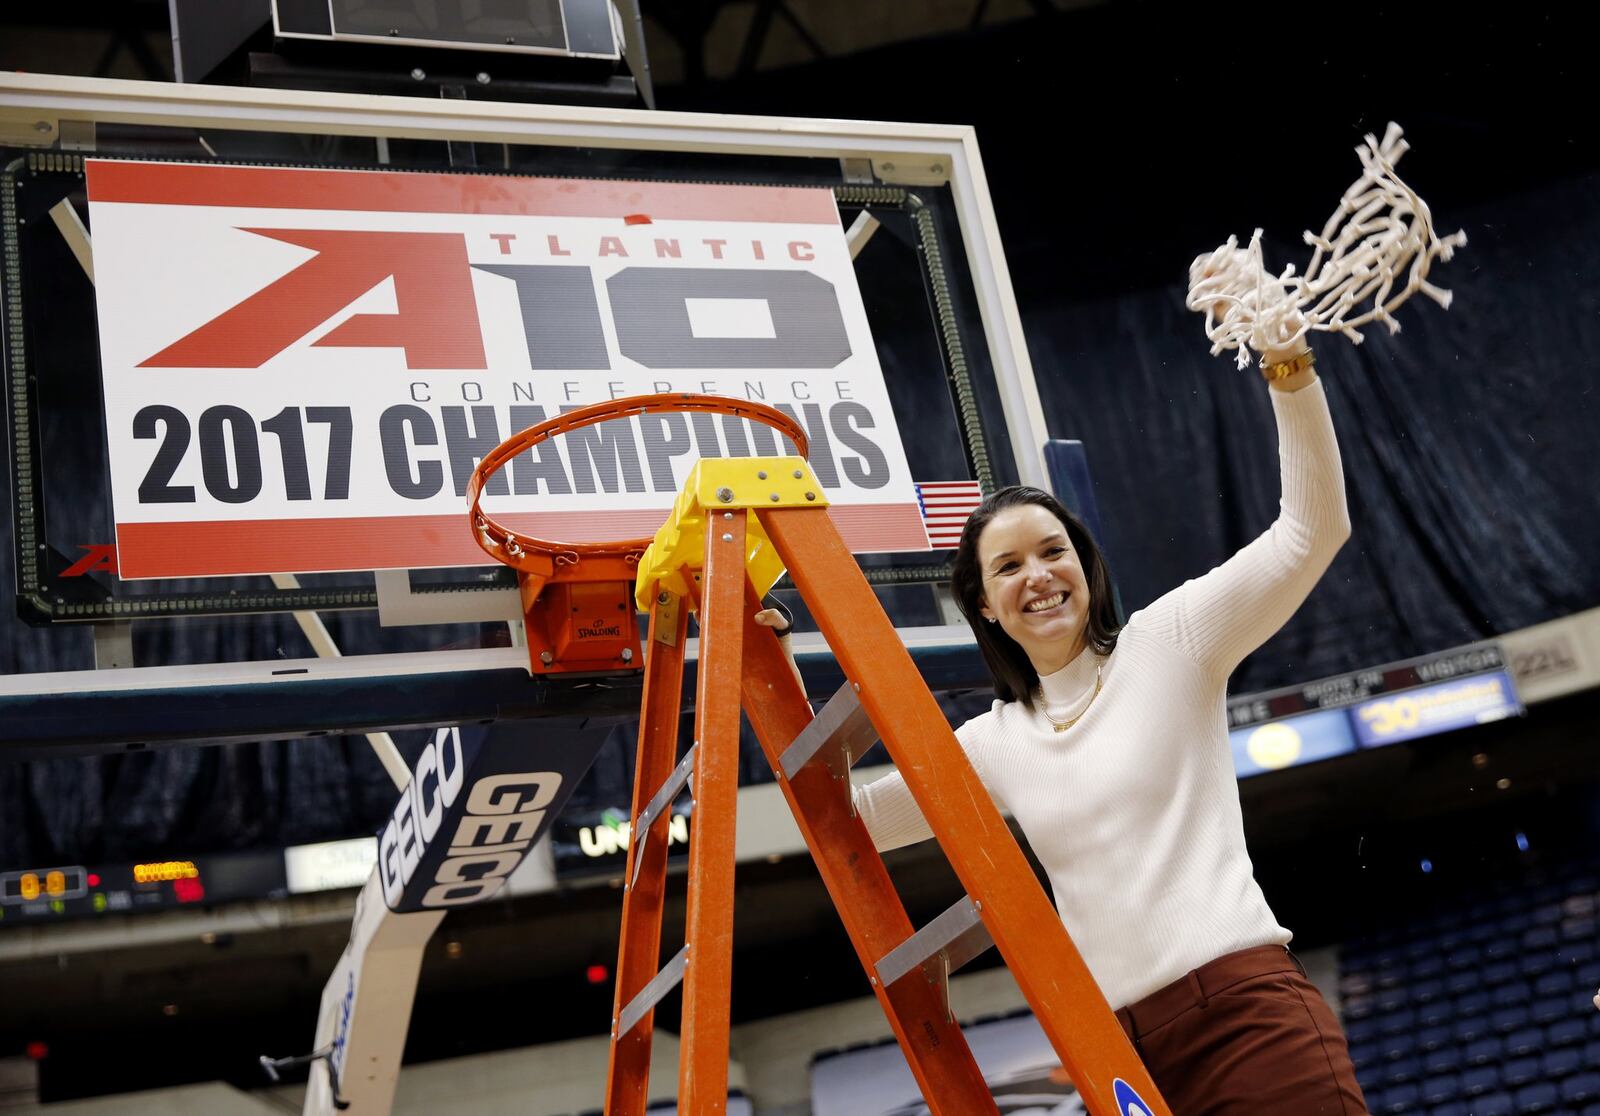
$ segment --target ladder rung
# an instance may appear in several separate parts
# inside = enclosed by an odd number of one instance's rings
[[[656,817],[672,803],[691,777],[698,748],[697,742],[686,753],[672,773],[652,798],[634,822],[631,836],[633,866],[632,877],[636,877],[650,828]]]
[[[685,944],[665,967],[656,974],[624,1008],[618,1019],[614,1039],[620,1040],[665,996],[681,982],[689,954],[689,945]]]
[[[839,770],[847,771],[851,763],[878,741],[878,734],[860,703],[854,683],[846,682],[829,700],[782,754],[780,760],[785,777],[791,779],[824,748],[837,748],[844,761]]]
[[[887,987],[943,952],[947,961],[946,974],[953,973],[994,944],[977,906],[968,895],[961,899],[883,957],[876,966],[879,982]]]

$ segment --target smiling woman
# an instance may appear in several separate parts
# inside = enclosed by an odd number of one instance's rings
[[[1049,876],[1060,916],[1173,1111],[1190,1116],[1243,1110],[1347,1116],[1367,1111],[1338,1022],[1287,949],[1291,935],[1275,918],[1255,880],[1247,851],[1224,713],[1227,680],[1240,661],[1281,627],[1309,593],[1349,534],[1340,461],[1326,399],[1307,350],[1269,352],[1261,360],[1278,423],[1282,487],[1280,515],[1267,531],[1218,568],[1165,594],[1118,627],[1109,573],[1089,530],[1045,491],[1014,486],[992,494],[967,522],[952,572],[953,588],[993,675],[997,697],[990,711],[962,725],[956,735],[990,793],[1012,813]],[[932,835],[897,773],[856,791],[856,805],[879,849],[907,844]]]
[[[1063,668],[1088,646],[1098,655],[1109,655],[1115,646],[1119,627],[1108,565],[1087,527],[1048,492],[1025,486],[1014,486],[995,493],[974,512],[965,527],[952,572],[952,587],[965,617],[985,620],[972,626],[1002,702],[1019,701],[1032,709],[1040,676]]]

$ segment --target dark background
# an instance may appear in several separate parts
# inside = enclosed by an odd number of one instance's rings
[[[1304,608],[1233,680],[1240,694],[1469,642],[1600,605],[1600,497],[1592,457],[1600,438],[1596,344],[1600,321],[1600,169],[1589,44],[1574,6],[1530,4],[1475,13],[1442,4],[1360,6],[1347,12],[1251,4],[1201,7],[1120,1],[1061,10],[1034,4],[1003,20],[980,16],[889,43],[833,52],[828,43],[870,39],[842,6],[789,4],[806,36],[775,14],[765,63],[717,65],[714,34],[697,69],[687,14],[771,5],[646,4],[662,109],[970,123],[976,128],[1051,434],[1085,441],[1105,525],[1105,544],[1129,611],[1222,560],[1271,522],[1278,497],[1276,450],[1267,395],[1255,374],[1208,355],[1199,317],[1182,309],[1187,262],[1227,238],[1264,227],[1269,267],[1308,258],[1298,233],[1321,225],[1360,168],[1351,148],[1395,119],[1414,146],[1399,172],[1430,203],[1442,233],[1464,228],[1470,243],[1430,278],[1456,295],[1448,312],[1419,297],[1400,312],[1400,336],[1373,327],[1359,348],[1336,336],[1316,343],[1345,464],[1354,535]],[[1594,700],[1584,695],[1537,708],[1527,720],[1253,781],[1244,787],[1253,854],[1275,909],[1310,944],[1334,942],[1451,893],[1487,888],[1530,869],[1506,850],[1521,831],[1548,864],[1586,859],[1595,836]],[[0,866],[140,857],[157,847],[194,854],[372,832],[393,794],[363,741],[301,741],[182,750],[155,756],[0,765]],[[479,934],[476,969],[431,953],[410,1054],[431,1057],[593,1031],[610,995],[517,955],[510,939],[532,940],[540,924],[593,927],[586,951],[608,956],[609,898],[589,890],[451,916],[459,935]],[[160,1073],[134,1054],[85,1077],[72,1051],[90,1049],[56,1011],[27,1010],[0,1040],[57,1027],[55,1082],[250,1076],[240,1050],[295,1049],[309,1034],[317,989],[343,936],[282,941],[259,974],[277,974],[248,1034],[212,1038],[189,1016],[160,1024],[196,1046],[193,1066]],[[741,939],[742,1019],[862,992],[843,937],[823,913],[800,920],[814,960],[794,966],[789,928],[764,924]],[[0,68],[57,69],[15,54],[18,44],[88,41],[78,72],[162,77],[159,6],[85,8],[76,27],[49,29],[42,14],[0,29]],[[529,1034],[429,1026],[499,980],[572,1004]],[[819,893],[806,864],[748,871],[750,896],[815,911]],[[941,868],[908,858],[897,865],[907,891],[931,913],[948,901]],[[40,636],[6,626],[0,671],[28,670]],[[210,1010],[225,1015],[248,991],[230,984]],[[1421,855],[1440,865],[1424,885],[1415,872]],[[1510,773],[1510,789],[1495,797],[1492,778]],[[599,770],[625,771],[624,752]]]

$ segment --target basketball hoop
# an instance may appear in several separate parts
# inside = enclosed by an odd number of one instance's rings
[[[652,536],[606,542],[565,542],[548,540],[505,526],[481,508],[482,495],[490,479],[514,458],[553,437],[599,423],[653,413],[719,414],[758,422],[791,440],[802,458],[808,453],[808,439],[801,423],[773,407],[744,400],[688,393],[668,393],[627,397],[581,407],[524,430],[506,440],[479,461],[467,485],[469,527],[478,545],[493,559],[517,571],[532,671],[543,673],[641,668],[637,636],[631,621],[614,625],[580,624],[573,617],[632,615],[635,577],[640,559],[653,540]]]

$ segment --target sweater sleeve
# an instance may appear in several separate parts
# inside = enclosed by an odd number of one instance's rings
[[[1226,679],[1243,658],[1273,635],[1297,609],[1320,578],[1350,533],[1341,462],[1323,386],[1319,380],[1295,392],[1271,392],[1279,438],[1281,487],[1280,512],[1272,526],[1220,566],[1161,597],[1146,610],[1145,622],[1158,634],[1214,676]]]
[[[865,824],[876,848],[881,852],[933,838],[933,833],[900,773],[896,771],[865,785],[853,787],[852,794],[856,811]],[[980,761],[975,744],[981,737],[980,723],[988,719],[985,715],[967,722],[957,730],[956,735],[980,779],[1000,809],[1004,809]]]

